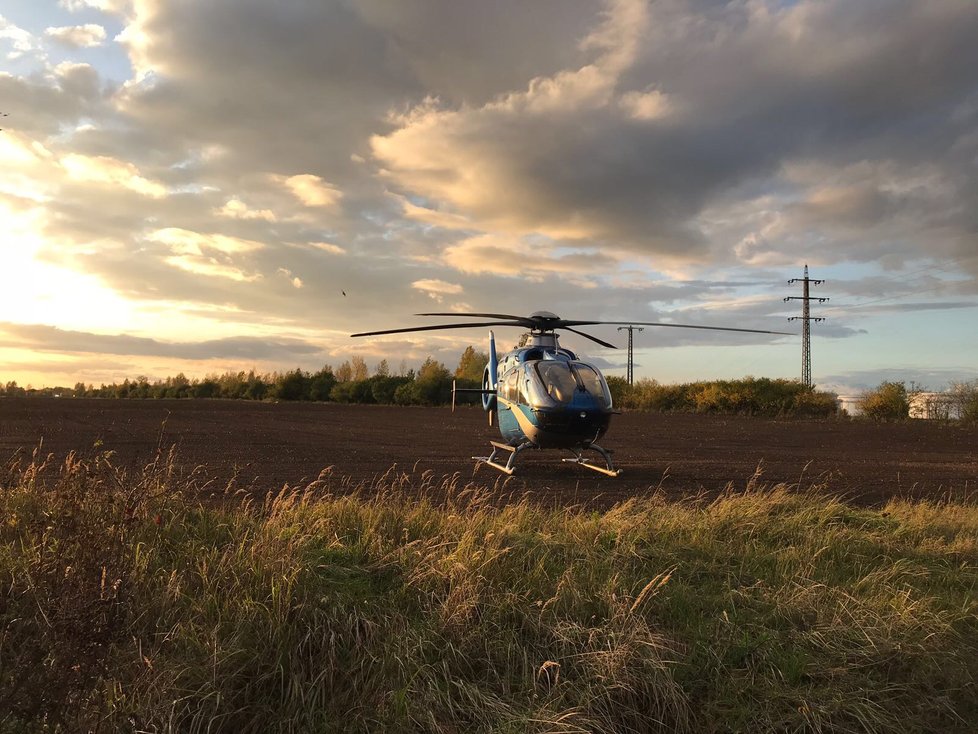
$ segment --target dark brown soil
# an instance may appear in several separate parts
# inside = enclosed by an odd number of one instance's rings
[[[432,471],[437,476],[459,473],[461,479],[492,483],[501,476],[484,465],[475,472],[470,456],[488,454],[488,440],[498,436],[481,410],[434,408],[191,400],[5,399],[0,399],[0,460],[37,447],[59,458],[71,450],[88,456],[98,450],[115,450],[117,464],[136,468],[150,461],[160,446],[176,445],[182,465],[201,466],[220,482],[237,475],[239,483],[267,491],[314,480],[322,469],[332,466],[335,474],[370,480],[396,464],[401,471]],[[509,480],[508,489],[567,502],[605,504],[661,487],[669,496],[684,496],[703,490],[714,493],[729,484],[742,489],[758,471],[762,484],[785,482],[805,488],[817,482],[860,503],[876,503],[892,496],[954,497],[975,496],[978,484],[978,428],[922,421],[888,424],[843,420],[810,421],[703,415],[629,413],[616,417],[602,444],[615,452],[616,463],[625,471],[614,479],[559,461],[567,453],[534,450],[520,455],[518,474]]]

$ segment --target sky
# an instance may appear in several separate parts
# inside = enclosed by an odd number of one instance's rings
[[[38,386],[109,383],[127,378],[335,366],[354,355],[416,367],[429,354],[453,367],[465,346],[486,347],[487,328],[352,340],[350,333],[433,323],[416,313],[480,311],[523,314],[545,309],[566,318],[688,323],[793,332],[792,337],[649,328],[635,335],[635,374],[665,382],[753,376],[797,378],[801,367],[800,310],[798,279],[807,263],[824,303],[812,304],[812,370],[817,386],[848,394],[892,378],[934,389],[978,376],[978,4],[972,0],[494,0],[5,0],[0,9],[0,321],[0,380]],[[626,355],[568,335],[561,340],[613,374],[624,375]],[[609,325],[592,333],[624,347],[626,336]],[[502,347],[516,342],[519,332],[496,330]]]

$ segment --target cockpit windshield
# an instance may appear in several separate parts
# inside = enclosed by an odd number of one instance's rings
[[[565,405],[573,402],[575,391],[582,389],[588,393],[601,405],[606,408],[611,408],[611,397],[605,382],[598,372],[585,363],[571,363],[555,360],[543,360],[534,364],[539,381],[531,381],[531,396],[543,398],[542,392],[546,393],[550,400]],[[534,403],[543,404],[549,401],[534,399]]]
[[[587,391],[600,403],[605,407],[610,408],[612,403],[610,393],[604,380],[596,370],[587,364],[581,363],[574,363],[572,367]]]
[[[561,404],[566,404],[572,401],[574,392],[577,388],[577,382],[568,364],[562,361],[541,361],[536,364],[536,370],[542,381],[543,388],[552,399]]]

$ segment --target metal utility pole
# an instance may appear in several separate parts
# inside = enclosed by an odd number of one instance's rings
[[[644,328],[631,325],[624,327],[618,327],[618,331],[627,330],[628,332],[627,355],[627,376],[626,378],[629,385],[633,385],[634,374],[633,351],[633,332],[636,330],[640,332],[645,330]]]
[[[811,372],[810,322],[824,321],[825,317],[811,317],[810,312],[810,302],[815,301],[822,304],[830,299],[810,296],[810,285],[818,285],[824,283],[824,279],[810,279],[807,263],[804,268],[804,277],[800,279],[795,278],[788,281],[789,285],[799,282],[803,283],[803,295],[799,297],[785,297],[783,301],[802,300],[802,317],[788,317],[789,321],[799,320],[803,321],[802,344],[802,383],[809,387],[813,387]]]

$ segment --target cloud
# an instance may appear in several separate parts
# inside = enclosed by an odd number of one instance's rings
[[[426,294],[434,300],[441,303],[446,295],[459,295],[464,291],[461,285],[436,279],[424,279],[415,281],[411,284],[413,288]]]
[[[236,198],[231,198],[219,209],[214,210],[215,214],[223,217],[248,220],[253,219],[260,219],[272,222],[276,221],[277,217],[274,212],[268,209],[263,209],[257,210],[249,208],[244,202]]]
[[[102,45],[106,38],[106,30],[98,24],[84,24],[86,25],[74,26],[50,27],[45,29],[44,33],[45,37],[70,48],[90,48]]]
[[[69,178],[79,182],[104,184],[123,187],[140,194],[153,198],[161,198],[167,195],[167,188],[160,183],[141,176],[137,167],[131,163],[104,156],[94,157],[72,153],[62,157],[59,162]]]
[[[57,5],[71,12],[80,12],[88,9],[92,9],[108,13],[121,14],[128,8],[133,0],[59,0]]]
[[[444,262],[462,272],[475,274],[488,273],[514,278],[523,278],[537,281],[549,274],[561,274],[577,284],[592,287],[596,284],[589,280],[589,276],[607,273],[615,268],[616,260],[613,254],[569,250],[562,252],[551,245],[539,242],[527,242],[514,238],[489,235],[478,235],[458,242],[446,248],[442,255]]]
[[[326,242],[309,242],[307,246],[330,254],[339,255],[343,255],[347,252],[344,248],[334,244]]]
[[[760,264],[790,261],[844,231],[834,262],[841,255],[875,259],[889,232],[902,231],[900,247],[920,253],[922,241],[936,243],[943,253],[964,251],[973,240],[961,207],[974,184],[974,171],[965,173],[951,147],[977,144],[965,135],[974,123],[975,80],[963,72],[978,56],[967,36],[978,30],[978,9],[958,2],[914,3],[902,17],[880,26],[881,3],[708,4],[674,1],[652,5],[616,2],[580,47],[593,55],[588,63],[533,80],[523,91],[502,94],[484,104],[447,106],[432,97],[391,119],[394,131],[372,137],[372,151],[393,186],[433,202],[430,211],[448,212],[485,231],[512,236],[543,234],[553,238],[609,242],[676,261],[737,260]],[[861,160],[881,173],[875,190],[865,181],[857,192],[841,182],[837,189],[791,179],[792,168],[817,157],[827,172],[856,173]],[[937,188],[902,191],[888,185],[923,175]],[[871,243],[860,243],[852,234],[867,223],[881,230]],[[767,203],[767,229],[747,229]],[[761,198],[750,196],[750,189],[774,191]],[[927,206],[928,216],[903,226]],[[934,50],[924,59],[915,50],[924,46]]]
[[[7,20],[4,16],[0,15],[0,44],[9,45],[10,49],[5,57],[10,60],[15,60],[38,49],[37,41],[31,33],[19,27]]]
[[[165,244],[172,254],[165,258],[165,262],[190,273],[245,282],[257,281],[262,277],[260,273],[248,273],[235,265],[235,256],[264,248],[263,243],[216,234],[205,234],[177,228],[166,228],[151,232],[146,237],[147,241]]]
[[[288,177],[274,176],[274,180],[289,189],[302,204],[308,207],[334,207],[342,197],[342,193],[319,177],[311,174],[302,174]]]
[[[116,334],[103,334],[66,330],[46,325],[26,325],[0,322],[0,332],[3,336],[2,345],[6,347],[27,347],[41,351],[72,354],[79,353],[164,357],[190,360],[223,359],[287,361],[306,358],[323,353],[319,346],[297,339],[267,339],[252,337],[232,337],[194,342],[166,342],[150,338]]]
[[[280,275],[286,278],[295,289],[301,289],[304,285],[303,281],[286,268],[279,268],[277,272]]]

